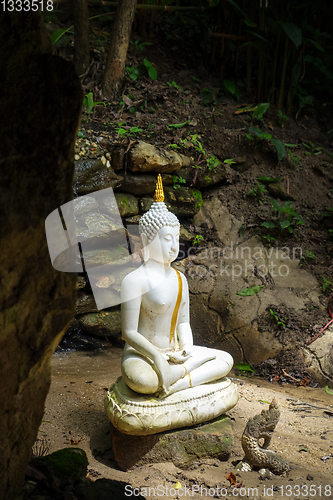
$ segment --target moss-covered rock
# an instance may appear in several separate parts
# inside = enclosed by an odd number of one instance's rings
[[[88,334],[93,335],[104,337],[111,337],[120,340],[121,334],[121,319],[120,310],[114,310],[110,311],[103,311],[96,313],[92,313],[83,315],[77,318],[82,331]]]
[[[113,446],[115,459],[120,467],[124,470],[126,470],[134,465],[142,465],[148,463],[167,462],[169,461],[178,467],[186,467],[193,462],[206,457],[227,460],[233,447],[233,436],[232,423],[229,417],[223,415],[208,423],[190,428],[174,431],[169,431],[146,436],[135,436],[123,434],[117,430],[113,428]]]
[[[127,217],[131,216],[136,215],[139,213],[138,203],[138,199],[132,194],[128,193],[116,193],[115,196],[120,214],[123,217]]]
[[[73,186],[74,190],[77,195],[84,195],[92,192],[111,187],[114,188],[120,185],[123,178],[115,173],[112,168],[108,168],[104,166],[101,160],[95,159],[91,160],[79,160],[75,162],[74,182]]]
[[[54,476],[62,482],[74,482],[87,475],[88,460],[85,451],[79,448],[66,448],[57,451],[49,455],[40,457],[33,458],[30,462],[30,465],[42,473],[47,477]]]

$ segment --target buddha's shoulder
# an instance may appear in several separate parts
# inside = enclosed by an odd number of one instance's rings
[[[146,274],[143,268],[143,266],[140,266],[140,267],[126,275],[122,282],[122,287],[128,287],[141,285],[143,281],[146,281]]]
[[[181,277],[183,285],[188,286],[187,278],[186,278],[185,274],[177,269],[173,268]]]

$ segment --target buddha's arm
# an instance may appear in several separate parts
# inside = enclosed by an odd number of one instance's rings
[[[182,277],[183,283],[183,298],[182,305],[180,309],[178,317],[177,330],[177,335],[181,353],[179,356],[176,352],[174,356],[174,361],[183,362],[190,357],[193,344],[193,339],[192,332],[189,320],[189,294],[187,282],[185,276]]]
[[[167,390],[169,388],[170,370],[168,363],[156,347],[151,342],[138,332],[138,328],[141,302],[142,295],[139,289],[140,285],[137,280],[134,281],[124,278],[121,289],[121,294],[123,302],[121,309],[122,337],[126,342],[140,353],[152,360],[156,369],[162,387]],[[137,297],[126,301],[126,297],[137,295],[135,296]],[[136,294],[132,292],[135,292],[135,287],[138,287]]]

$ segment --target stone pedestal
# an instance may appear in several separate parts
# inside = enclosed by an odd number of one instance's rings
[[[202,458],[217,458],[221,460],[227,460],[233,447],[233,442],[232,423],[229,417],[224,415],[219,417],[212,422],[181,430],[164,432],[147,436],[142,436],[126,435],[113,428],[113,448],[115,460],[121,469],[125,471],[135,465],[142,465],[151,463],[166,462],[173,462],[175,466],[186,468],[193,462]]]
[[[236,386],[227,378],[223,378],[217,381],[184,390],[173,394],[163,399],[159,399],[152,396],[139,394],[128,388],[121,377],[110,388],[105,399],[105,408],[113,426],[124,434],[139,435],[147,435],[160,433],[169,430],[183,427],[187,427],[212,420],[235,406],[239,397]]]

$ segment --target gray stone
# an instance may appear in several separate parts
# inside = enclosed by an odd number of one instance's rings
[[[128,165],[130,169],[135,172],[143,172],[170,173],[180,169],[184,165],[188,163],[188,158],[173,151],[166,149],[159,149],[152,145],[138,140],[138,144],[131,149]]]
[[[73,201],[74,211],[74,215],[77,217],[88,212],[89,214],[93,211],[98,211],[98,204],[94,197],[85,196],[80,198]]]
[[[164,201],[168,209],[176,215],[186,217],[191,217],[198,213],[203,203],[201,193],[199,190],[188,187],[180,187],[176,189],[166,186],[164,189],[165,199]],[[154,201],[152,197],[144,197],[140,199],[140,212],[145,213],[151,206]]]
[[[333,327],[331,324],[317,340],[307,346],[304,346],[302,350],[308,371],[323,385],[327,385],[333,389]]]
[[[229,164],[222,163],[215,168],[207,171],[206,169],[202,174],[200,170],[198,177],[199,184],[201,188],[210,187],[217,184],[224,183],[231,183],[235,174]]]
[[[118,207],[121,217],[128,217],[136,215],[139,213],[138,203],[138,199],[133,195],[128,193],[119,193],[119,192],[114,194],[117,202]]]
[[[104,310],[97,313],[92,313],[81,316],[77,318],[81,328],[83,332],[94,336],[103,337],[110,337],[115,339],[119,341],[121,337],[121,325],[120,310],[114,310],[110,311]]]
[[[184,187],[182,186],[176,189],[169,187],[165,187],[164,191],[165,193],[165,200],[167,205],[169,204],[172,212],[178,216],[191,217],[195,215],[201,208],[203,202],[202,199],[202,195],[200,191],[189,187]]]
[[[115,144],[109,149],[110,155],[111,153],[111,166],[115,171],[122,170],[124,167],[124,163],[125,147],[121,145],[117,144]]]
[[[85,251],[84,254],[84,260],[86,268],[92,268],[98,266],[104,266],[108,265],[113,266],[120,266],[126,264],[131,261],[131,256],[128,251],[128,249],[121,246],[117,246],[114,248],[109,250],[105,249],[100,249]]]
[[[75,227],[78,241],[83,242],[84,240],[84,249],[107,246],[114,246],[122,243],[126,244],[126,232],[124,226],[123,226],[102,214],[96,211],[95,213],[89,211],[77,217]]]
[[[95,301],[93,296],[89,294],[90,295],[88,295],[81,291],[79,291],[77,295],[76,310],[76,314],[79,315],[92,312],[97,312],[97,309]]]
[[[103,165],[102,161],[97,159],[93,159],[91,160],[81,160],[75,161],[75,170],[73,184],[73,188],[75,193],[80,196],[111,187],[114,188],[119,186],[124,178],[115,174],[114,170]]]
[[[243,219],[238,220],[230,214],[227,208],[223,206],[219,199],[216,196],[203,202],[200,212],[194,217],[194,224],[199,226],[205,222],[211,228],[215,228],[215,229],[220,240],[224,245],[228,245],[233,242],[233,243],[238,242],[239,237],[238,234],[239,230],[243,223]]]
[[[78,293],[76,307],[76,314],[81,315],[94,312],[98,312],[95,300],[93,295],[89,294],[79,291]],[[120,302],[120,297],[119,292],[112,287],[108,288],[98,288],[98,297],[99,303],[107,304],[112,305]],[[114,279],[111,275],[112,281],[114,281]]]
[[[119,187],[120,190],[127,193],[130,193],[137,196],[153,195],[155,190],[156,184],[156,176],[147,174],[136,175],[127,173]]]
[[[123,434],[117,430],[113,428],[113,447],[115,459],[117,463],[122,470],[127,470],[135,465],[142,465],[151,463],[166,462],[171,462],[178,467],[188,467],[192,462],[208,457],[223,460],[228,459],[233,447],[233,438],[232,423],[229,417],[222,415],[213,421],[206,424],[182,430],[165,432],[157,434],[145,436],[135,436]]]

